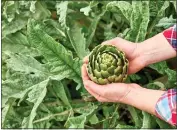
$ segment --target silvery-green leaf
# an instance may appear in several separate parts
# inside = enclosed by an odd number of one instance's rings
[[[62,75],[66,77],[74,79],[75,81],[80,83],[81,81],[80,67],[77,66],[81,66],[81,62],[78,58],[74,59],[72,53],[68,51],[64,48],[64,46],[57,42],[51,37],[42,30],[41,30],[39,25],[33,20],[31,20],[28,24],[28,37],[30,42],[32,46],[36,47],[51,65],[54,68],[51,68],[51,72],[56,75],[57,74]]]
[[[56,7],[55,7],[57,11],[57,14],[60,15],[59,20],[59,22],[61,23],[61,27],[62,25],[65,29],[67,27],[66,22],[66,18],[68,6],[68,1],[59,2],[59,0],[56,4]]]
[[[83,59],[88,53],[86,50],[86,40],[83,33],[82,32],[78,25],[75,24],[71,26],[69,30],[67,30],[67,32],[70,42],[72,45],[75,51],[80,59]]]
[[[29,116],[24,118],[23,122],[22,123],[22,128],[33,128],[33,121],[36,115],[36,112],[38,107],[43,100],[46,94],[47,90],[47,88],[46,88],[50,80],[46,80],[40,83],[35,85],[32,90],[28,93],[28,98],[26,99],[30,102],[34,103],[34,105]]]
[[[159,20],[158,25],[157,23],[156,27],[163,27],[165,29],[169,28],[170,27],[171,27],[176,24],[176,19],[173,19],[172,14],[169,18],[165,17]]]

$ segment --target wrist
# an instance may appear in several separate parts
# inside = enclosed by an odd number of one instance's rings
[[[144,88],[136,84],[133,84],[129,87],[131,87],[131,89],[129,93],[124,100],[124,103],[130,105],[139,109],[145,111],[154,115],[155,115],[155,107],[158,100],[164,92],[165,91],[157,90],[153,90]]]
[[[176,56],[176,52],[168,42],[162,33],[161,33],[157,34],[157,35],[142,42],[138,45],[137,52],[136,52],[139,58],[140,56],[141,58],[141,59],[145,66],[158,62],[172,58]]]
[[[131,83],[133,84],[129,84],[128,89],[127,88],[128,93],[124,99],[123,101],[122,99],[122,103],[134,106],[133,102],[131,101],[134,100],[133,95],[136,95],[134,94],[140,90],[140,89],[144,89],[142,87],[137,84]]]

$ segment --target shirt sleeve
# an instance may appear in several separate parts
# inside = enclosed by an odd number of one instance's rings
[[[159,99],[156,104],[155,110],[156,116],[172,125],[177,126],[177,118],[176,120],[177,116],[176,112],[177,110],[176,111],[177,95],[177,89],[170,89],[164,93]]]
[[[167,40],[176,51],[177,51],[177,45],[176,32],[177,34],[176,28],[176,24],[172,27],[171,27],[168,29],[164,31],[163,30],[163,34]]]

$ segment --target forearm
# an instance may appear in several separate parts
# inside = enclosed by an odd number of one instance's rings
[[[145,111],[154,115],[155,115],[155,106],[158,100],[165,91],[158,90],[154,90],[143,88],[138,85],[133,85],[135,86],[131,86],[131,90],[129,94],[126,97],[123,102],[126,104],[133,106],[141,110]]]
[[[158,62],[172,58],[176,56],[176,52],[173,48],[168,42],[162,33],[159,34],[151,38],[146,40],[140,44],[139,44],[137,49],[137,53],[142,56],[142,59],[145,59],[145,64],[147,65]]]

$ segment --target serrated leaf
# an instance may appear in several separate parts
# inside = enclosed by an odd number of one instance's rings
[[[66,22],[66,18],[68,6],[68,1],[64,1],[60,2],[57,2],[56,5],[57,14],[59,15],[59,22],[60,22],[62,27],[66,28],[67,27]]]
[[[161,128],[165,129],[169,129],[173,128],[171,125],[164,121],[158,118],[156,118],[156,121],[160,128],[163,129]]]
[[[89,27],[88,32],[86,36],[87,36],[86,44],[86,48],[88,48],[92,42],[96,29],[99,22],[101,18],[105,13],[107,11],[103,11],[103,12],[93,19],[93,20],[90,26]]]
[[[168,68],[165,70],[165,71],[168,77],[168,80],[171,81],[176,81],[176,75],[177,75],[176,71],[172,70]]]
[[[154,27],[158,22],[164,15],[165,14],[165,10],[169,5],[169,1],[150,1],[150,16],[151,16],[153,20],[152,20],[149,28],[148,29],[147,34],[153,33],[152,32],[152,31]]]
[[[132,9],[132,5],[128,2],[124,1],[116,1],[112,2],[109,2],[106,7],[108,11],[109,10],[113,12],[117,13],[125,18],[127,23],[129,23],[131,20]]]
[[[50,129],[52,125],[51,123],[47,121],[44,121],[33,125],[34,130],[35,129],[39,129],[43,128],[46,129]]]
[[[162,28],[166,29],[176,24],[176,19],[173,19],[172,14],[169,18],[165,17],[161,19],[160,20],[156,26],[157,27],[164,27]]]
[[[9,101],[8,104],[6,104],[4,108],[2,110],[2,128],[6,127],[5,126],[6,120],[7,120],[7,116],[8,116],[10,111],[11,111],[12,106],[15,100],[13,99]]]
[[[19,44],[29,46],[29,44],[27,40],[27,37],[23,34],[21,32],[17,32],[13,34],[9,34],[11,35],[5,37],[5,38],[2,39],[4,45],[5,44]]]
[[[98,4],[98,1],[91,1],[88,6],[84,7],[80,9],[81,10],[79,11],[84,13],[84,15],[89,16],[89,12],[93,9],[90,9],[94,7]]]
[[[31,113],[33,113],[32,115],[33,117],[31,118],[35,117],[35,112],[39,104],[39,100],[40,102],[42,97],[43,91],[40,90],[43,90],[39,88],[42,87],[44,87],[43,84],[44,86],[43,82],[37,84],[29,87],[29,85],[28,85],[30,82],[32,84],[30,81],[28,84],[25,84],[27,85],[26,89],[22,88],[20,88],[21,86],[17,86],[19,87],[18,89],[16,86],[17,85],[20,83],[12,82],[13,83],[13,87],[16,87],[16,88],[15,89],[11,89],[10,87],[11,86],[6,83],[6,87],[4,83],[3,85],[4,89],[3,87],[2,89],[4,92],[4,94],[7,94],[7,91],[4,91],[5,90],[5,89],[10,91],[8,92],[9,94],[12,93],[12,94],[8,96],[9,99],[13,97],[14,101],[17,99],[20,99],[20,101],[23,100],[24,96],[25,98],[28,93],[29,97],[28,100],[30,101],[34,101],[32,102],[36,103],[33,108]],[[9,113],[5,113],[4,117],[5,116],[9,116]],[[25,79],[21,79],[25,81],[22,82],[26,82]],[[36,99],[37,97],[38,99],[38,100]],[[13,119],[15,119],[14,116]],[[8,89],[6,88],[9,87]],[[23,90],[18,90],[21,89]],[[16,91],[11,91],[14,90]],[[14,84],[15,83],[17,84]],[[31,99],[33,100],[30,100]]]
[[[161,82],[156,81],[152,83],[150,83],[146,86],[151,89],[155,89],[159,90],[159,89],[163,90],[167,87],[164,86],[166,85]]]
[[[51,13],[50,12],[47,8],[47,4],[46,6],[45,2],[41,1],[37,1],[34,6],[35,6],[35,13],[32,14],[32,17],[37,20],[42,20],[47,18],[50,17]],[[31,0],[31,4],[33,3]],[[31,5],[30,9],[31,9],[32,5]],[[33,9],[32,11],[34,11]]]
[[[35,13],[36,8],[35,5],[37,1],[31,1],[30,6],[30,11],[33,13]]]
[[[25,107],[18,108],[20,107],[14,106],[16,105],[15,100],[16,99],[10,99],[6,105],[8,105],[6,106],[10,105],[10,107],[8,107],[8,111],[7,109],[2,111],[6,113],[2,113],[3,116],[6,116],[1,119],[5,118],[3,119],[5,119],[2,125],[3,125],[2,127],[3,129],[16,128],[20,128],[23,116],[25,116],[25,114],[23,114],[29,110],[26,109],[24,110]]]
[[[155,128],[154,123],[155,125],[155,121],[149,113],[143,111],[142,114],[143,112],[143,123],[141,129],[146,129]]]
[[[149,67],[155,70],[159,73],[165,75],[169,76],[168,77],[168,80],[165,84],[165,88],[171,88],[175,87],[176,83],[177,85],[176,78],[176,72],[175,71],[168,68],[166,61],[161,61],[163,62],[159,62],[154,64],[149,65]]]
[[[156,17],[158,13],[161,9],[163,6],[165,1],[150,1],[150,13],[151,17]]]
[[[85,105],[85,107],[77,108],[79,109],[75,110],[77,113],[84,114],[88,116],[94,112],[98,107],[99,106],[93,105],[87,104],[89,105]]]
[[[135,42],[140,42],[145,40],[146,33],[149,21],[149,2],[147,1],[132,1],[132,11],[130,23],[130,31],[128,32],[126,37],[125,38],[125,39]]]
[[[60,39],[63,40],[65,40],[62,38],[66,38],[66,34],[65,33],[63,28],[62,30],[62,26],[61,28],[60,24],[57,23],[59,22],[51,19],[47,19],[44,21],[44,25],[43,25],[45,29],[45,32],[49,34],[51,36],[55,36],[55,37]]]
[[[137,36],[135,41],[138,42],[144,41],[145,39],[146,34],[149,21],[149,2],[148,1],[144,1],[143,3],[142,1],[142,6],[141,10],[142,20],[140,24],[140,25]],[[135,8],[137,8],[136,5]]]
[[[10,57],[11,58],[6,61],[7,63],[7,67],[13,69],[15,71],[22,72],[28,74],[32,74],[38,76],[45,77],[49,76],[49,73],[45,67],[32,57],[31,56],[27,56],[20,54],[11,54],[9,55]]]
[[[27,28],[28,33],[28,37],[31,44],[32,45],[37,48],[46,59],[51,65],[52,66],[51,71],[54,74],[59,74],[59,75],[64,77],[65,78],[70,78],[80,83],[81,81],[81,77],[80,71],[81,61],[76,58],[77,59],[73,59],[72,53],[68,51],[64,48],[64,46],[59,43],[58,43],[51,37],[43,31],[41,30],[39,25],[33,20],[30,20],[28,24],[28,30]]]
[[[173,88],[175,88],[177,84],[177,80],[176,79],[177,75],[176,71],[172,70],[168,68],[165,70],[166,75],[168,76],[168,80],[166,84],[165,83],[165,87],[168,89]]]
[[[27,17],[16,16],[15,20],[14,21],[7,24],[6,23],[4,27],[2,27],[2,38],[3,38],[7,35],[14,33],[20,30],[26,26],[28,18],[27,20]]]
[[[80,11],[81,12],[85,13],[83,14],[87,16],[88,16],[90,11],[91,11],[91,7],[89,6],[83,8],[81,8]]]
[[[34,105],[29,116],[24,118],[23,122],[22,123],[22,128],[33,128],[33,121],[36,115],[36,111],[38,107],[43,100],[46,94],[47,90],[47,88],[46,88],[50,80],[49,81],[48,79],[38,84],[33,86],[33,88],[28,94],[28,99],[26,99],[30,102],[34,103]]]
[[[93,124],[97,124],[99,121],[98,117],[97,117],[95,113],[89,120],[90,123]]]
[[[83,107],[75,109],[76,112],[82,114],[81,116],[73,117],[69,118],[66,123],[66,127],[71,126],[68,128],[84,128],[84,124],[89,121],[92,116],[94,115],[98,108],[98,106],[89,104],[87,105],[86,105]],[[81,118],[82,118],[83,124],[78,124],[78,123]]]
[[[2,93],[3,99],[3,105],[10,97],[19,98],[23,98],[27,92],[31,89],[30,87],[40,82],[46,78],[47,78],[48,74],[47,73],[47,69],[44,67],[37,61],[32,57],[31,56],[27,56],[20,54],[8,53],[9,59],[6,60],[7,68],[8,70],[6,76],[7,80],[3,81],[2,85],[2,89],[3,95]]]
[[[3,16],[4,15],[8,22],[11,22],[15,17],[15,13],[19,13],[18,7],[18,3],[14,1],[5,1],[4,6],[2,12]]]
[[[22,7],[23,7],[24,10],[24,6],[26,8],[30,7],[31,3],[31,1],[18,1],[18,4]]]
[[[176,3],[177,5],[176,1],[170,1],[172,2],[174,6],[176,11],[177,11],[176,8]]]
[[[145,40],[146,33],[149,21],[149,1],[132,1],[132,4],[131,4],[128,2],[120,1],[116,1],[118,2],[112,2],[108,3],[107,8],[107,10],[111,10],[111,11],[119,13],[120,15],[124,17],[126,22],[130,25],[130,29],[125,38],[126,39],[130,41],[137,42],[139,42]]]
[[[114,107],[114,105],[110,106],[103,106],[102,110],[103,108],[103,115],[104,115],[106,119],[105,119],[103,124],[103,128],[115,128],[116,124],[117,126],[117,121],[119,118],[119,113],[117,111],[119,107],[120,104],[116,104]]]
[[[31,47],[30,46],[30,45],[27,40],[27,37],[23,34],[21,32],[17,32],[13,34],[10,34],[4,38],[2,40],[2,48],[3,52],[7,51],[15,53],[20,53],[24,55],[37,56],[39,56],[40,55],[36,49]]]
[[[53,80],[52,83],[52,87],[53,91],[58,98],[66,105],[70,107],[71,107],[71,105],[66,94],[63,84],[59,81]]]
[[[19,73],[13,73],[13,74],[10,78],[9,76],[7,81],[6,79],[3,83],[2,81],[2,93],[3,91],[2,98],[2,105],[3,107],[5,103],[6,103],[8,99],[12,97],[18,99],[23,99],[28,91],[29,91],[33,88],[31,86],[36,83],[36,84],[42,80],[38,77],[31,77],[30,75],[26,75]],[[19,79],[17,77],[18,75]]]
[[[45,114],[43,113],[40,117],[40,115],[39,113],[33,122],[33,125],[35,125],[39,123],[40,124],[42,122],[49,122],[50,120],[61,121],[66,121],[68,119],[68,115],[72,112],[71,111],[70,109],[65,111],[63,106],[57,106],[59,107],[52,106],[48,106],[48,108],[50,111],[50,113],[45,113]],[[41,107],[41,106],[42,105],[38,106]]]
[[[141,79],[141,77],[137,74],[132,74],[131,76],[130,74],[130,78],[134,81]]]
[[[132,106],[128,106],[128,109],[135,123],[135,125],[137,128],[141,128],[142,124],[142,122],[140,118],[140,116],[138,116],[137,110],[133,107]]]
[[[107,25],[104,29],[104,33],[105,39],[103,40],[107,41],[105,40],[110,40],[118,36],[113,32],[112,31],[113,22],[111,22],[111,23]]]
[[[51,79],[54,79],[61,80],[63,77],[59,75],[58,76],[50,74],[45,67],[32,57],[31,56],[27,56],[20,54],[18,54],[8,53],[9,59],[6,60],[6,62],[8,70],[6,76],[7,80],[3,81],[2,85],[2,89],[3,95],[2,93],[3,101],[3,106],[8,99],[8,98],[13,97],[17,99],[23,100],[23,99],[27,92],[31,90],[33,85],[37,84],[42,81],[48,78],[50,75]]]
[[[154,20],[159,20],[159,18],[163,16],[165,12],[164,10],[169,6],[169,1],[164,1],[164,2],[160,9],[159,9],[156,17],[158,18]]]
[[[73,117],[69,118],[66,124],[67,129],[68,128],[73,128],[71,129],[76,128],[81,128],[79,129],[84,128],[84,124],[86,121],[86,116],[84,115],[79,115],[81,116]]]
[[[149,67],[157,71],[161,74],[165,74],[165,71],[168,67],[166,63],[166,61],[161,61],[163,62],[160,62],[149,65]]]
[[[72,45],[79,58],[82,59],[88,54],[86,51],[86,41],[84,35],[81,31],[81,28],[80,28],[76,25],[73,26],[69,28],[71,29],[67,30],[67,32],[70,42]]]

